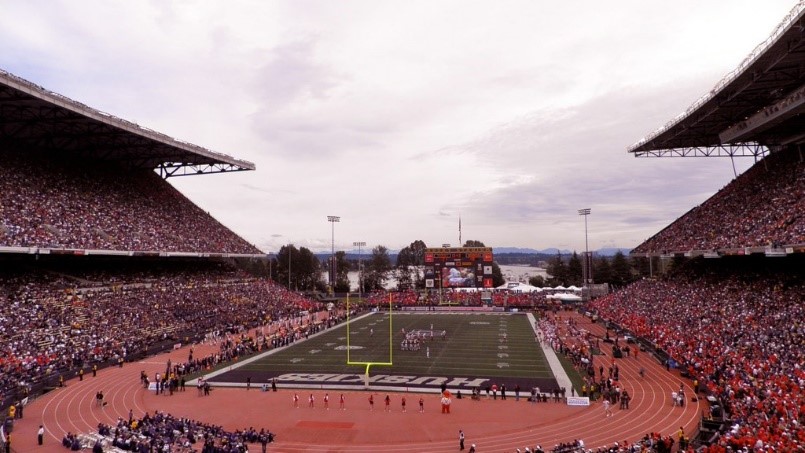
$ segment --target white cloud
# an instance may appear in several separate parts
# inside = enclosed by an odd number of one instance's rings
[[[584,239],[576,209],[590,206],[590,246],[634,246],[709,196],[732,178],[732,166],[727,160],[634,159],[624,149],[683,110],[737,65],[791,8],[791,1],[697,1],[549,2],[315,1],[160,2],[40,1],[4,3],[0,23],[0,67],[84,103],[180,139],[257,163],[258,172],[173,179],[182,192],[244,237],[269,252],[288,242],[317,249],[330,249],[330,227],[325,215],[341,215],[336,231],[337,247],[348,248],[356,240],[398,248],[420,238],[429,244],[456,243],[458,215],[462,215],[463,239],[479,239],[492,246],[581,248]]]

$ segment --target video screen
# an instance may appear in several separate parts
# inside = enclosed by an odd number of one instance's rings
[[[442,267],[441,272],[442,288],[454,287],[452,288],[461,287],[476,287],[476,277],[472,268]]]
[[[453,248],[445,247],[440,249],[434,248],[425,249],[424,264],[425,288],[485,288],[493,286],[492,274],[493,254],[491,248],[481,247],[473,247]]]

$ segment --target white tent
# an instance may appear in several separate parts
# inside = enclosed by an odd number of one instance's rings
[[[526,284],[523,284],[514,289],[515,292],[529,293],[536,292],[542,292],[541,288]]]
[[[451,288],[450,290],[456,292],[477,292],[482,290],[484,288],[468,287],[459,287],[455,288]]]
[[[507,282],[495,289],[507,290],[513,292],[526,293],[537,292],[541,292],[542,289],[525,283],[519,282]]]
[[[566,293],[560,293],[552,296],[553,299],[555,299],[559,300],[563,302],[577,302],[582,300],[583,299],[579,296],[574,294]]]
[[[574,285],[572,285],[566,289],[572,291],[577,292],[582,290],[582,288],[580,288]]]
[[[556,290],[560,290],[563,291],[569,289],[561,285],[560,285],[552,289]]]

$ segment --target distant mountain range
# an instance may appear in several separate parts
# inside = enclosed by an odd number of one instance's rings
[[[568,255],[573,253],[573,250],[550,248],[539,250],[528,248],[506,247],[493,247],[493,254],[530,254],[553,255],[560,253],[563,255]],[[630,248],[620,248],[610,247],[596,250],[592,250],[593,254],[601,256],[614,256],[619,251],[626,255],[628,255],[631,250]],[[576,252],[581,252],[581,249]]]

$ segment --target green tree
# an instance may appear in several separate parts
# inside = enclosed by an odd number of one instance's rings
[[[339,251],[335,253],[336,263],[336,279],[334,291],[338,293],[350,292],[350,284],[348,275],[351,265],[347,258],[345,251]]]
[[[638,276],[643,277],[648,277],[650,274],[650,269],[649,258],[642,256],[631,256],[631,264]]]
[[[500,266],[494,261],[492,264],[492,273],[493,287],[497,287],[503,285],[505,282]]]
[[[547,272],[550,277],[548,281],[550,286],[555,286],[562,284],[566,281],[568,272],[567,267],[563,261],[561,253],[557,251],[557,255],[549,261]]]
[[[581,259],[575,251],[574,251],[569,260],[567,268],[567,273],[565,278],[563,284],[568,285],[581,285],[583,278],[583,267]]]
[[[314,290],[320,285],[322,281],[321,264],[318,259],[312,251],[305,247],[300,247],[298,255],[298,262],[293,263],[296,268],[292,268],[298,280],[298,289],[303,290]],[[295,254],[292,258],[296,258]]]
[[[611,283],[618,287],[622,287],[632,282],[633,280],[633,275],[631,267],[628,261],[622,252],[618,251],[614,256],[612,260],[612,276]]]
[[[319,260],[315,256],[310,250],[304,247],[298,249],[291,244],[282,247],[277,254],[276,265],[271,271],[277,278],[278,283],[286,286],[290,290],[313,290],[321,280],[321,273]]]
[[[415,270],[412,271],[413,268],[409,267],[396,267],[392,272],[397,282],[397,290],[404,291],[415,287],[415,283],[414,274],[416,274]]]
[[[408,266],[420,266],[424,265],[424,257],[427,246],[423,240],[417,240],[400,250],[397,256],[397,267]]]
[[[252,275],[263,278],[270,277],[270,272],[271,270],[270,265],[272,256],[266,254],[264,257],[256,258],[233,258],[232,260],[238,268],[242,269]]]
[[[463,247],[486,247],[483,242],[476,240],[468,240],[464,243]]]
[[[660,267],[659,257],[655,256],[651,257],[639,256],[633,256],[631,259],[631,264],[636,274],[633,279],[640,277],[647,278],[658,274]]]
[[[398,283],[398,289],[402,290],[412,288],[424,288],[424,277],[419,270],[424,264],[424,254],[427,247],[423,240],[417,240],[400,250],[397,256],[397,260],[395,272],[395,277]]]
[[[388,253],[388,249],[385,246],[379,245],[372,250],[372,254],[364,268],[364,281],[365,291],[383,289],[387,280],[388,272],[392,270],[391,260]]]
[[[593,261],[593,281],[597,283],[612,283],[612,271],[608,257],[602,256],[598,256]]]
[[[297,255],[296,259],[298,260],[298,251],[292,244],[281,247],[276,256],[276,265],[273,270],[277,283],[286,286],[289,290],[293,289],[293,283],[298,280],[294,278],[293,267],[294,255]]]
[[[545,279],[540,275],[535,275],[537,276],[530,277],[528,281],[529,285],[531,285],[537,287],[544,287],[546,284]]]

